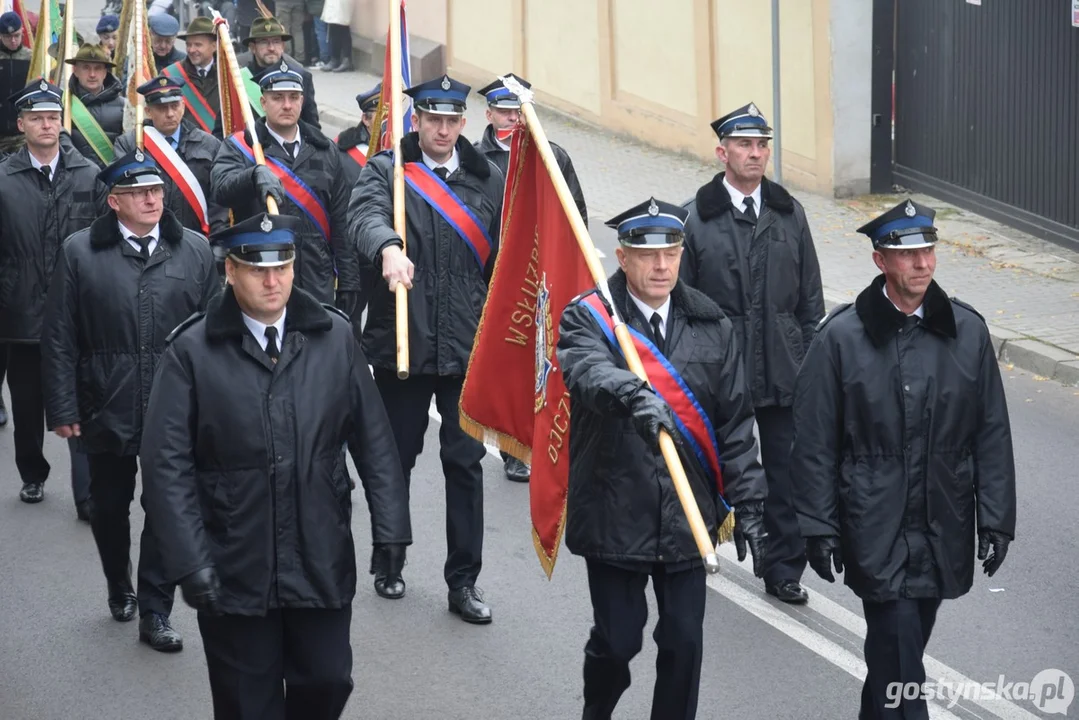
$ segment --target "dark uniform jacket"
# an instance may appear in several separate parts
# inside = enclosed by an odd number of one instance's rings
[[[659,448],[649,446],[636,431],[629,414],[629,398],[645,384],[633,374],[586,307],[575,301],[562,314],[557,354],[570,395],[570,470],[566,527],[566,545],[574,554],[615,563],[673,563],[701,565],[701,558]],[[757,459],[757,446],[753,435],[754,415],[730,321],[702,294],[678,282],[673,291],[667,325],[667,357],[689,386],[715,429],[723,471],[724,496],[733,508],[745,502],[763,501],[767,493],[765,478]],[[726,511],[719,502],[715,486],[707,480],[697,460],[682,452],[683,462],[709,535],[715,538]],[[609,280],[610,293],[621,315],[630,326],[648,336],[649,327],[629,298],[624,274],[619,269]]]
[[[583,219],[587,227],[588,220],[587,207],[580,184],[571,160],[566,151],[551,141],[550,144],[559,167]],[[508,183],[509,177],[508,167],[510,153],[498,144],[493,125],[489,124],[484,131],[481,140],[475,143],[475,148],[485,155],[502,173],[504,178]]]
[[[230,287],[213,299],[207,312],[174,333],[159,366],[149,404],[141,454],[144,500],[158,539],[169,551],[164,555],[166,577],[176,581],[204,567],[215,566],[222,582],[221,609],[228,614],[261,615],[275,608],[341,608],[350,605],[355,593],[356,569],[350,485],[344,450],[347,441],[371,507],[373,543],[411,543],[406,485],[385,410],[348,320],[296,289],[288,301],[280,360],[274,365],[246,326]]]
[[[216,137],[221,137],[220,112],[220,101],[217,70],[217,57],[214,58],[214,62],[205,78],[199,77],[197,69],[184,54],[179,61],[193,88],[197,89],[213,110],[218,119],[212,134]],[[185,113],[183,124],[185,129],[201,129],[190,110]],[[158,66],[163,73],[164,68]]]
[[[796,375],[818,322],[824,315],[823,291],[818,261],[804,209],[782,186],[762,179],[762,204],[756,229],[748,218],[735,208],[719,174],[699,189],[694,200],[687,203],[685,253],[681,263],[681,278],[716,302],[733,323],[745,364],[755,407],[791,406]]]
[[[154,53],[154,58],[155,66],[159,72],[168,66],[186,59],[186,53],[182,51],[174,46],[170,52],[164,56],[159,56]]]
[[[822,325],[798,377],[794,409],[794,436],[791,465],[796,507],[804,537],[839,536],[846,583],[863,599],[881,603],[901,598],[955,598],[969,591],[973,581],[976,529],[990,529],[1014,538],[1016,515],[1015,477],[1009,418],[996,356],[985,321],[967,305],[949,299],[934,281],[924,299],[924,319],[908,318],[881,293],[884,279],[881,275],[851,305],[836,309]]]
[[[346,152],[352,148],[359,146],[367,147],[372,139],[367,126],[361,124],[357,126],[348,128],[341,132],[336,142],[347,162],[343,162],[343,166],[349,186],[353,186],[363,168]]]
[[[456,142],[460,166],[446,181],[449,188],[470,208],[495,245],[485,268],[481,269],[472,250],[456,231],[422,197],[405,184],[407,255],[414,264],[413,288],[409,292],[410,373],[424,375],[463,375],[466,371],[497,250],[501,218],[503,187],[502,174],[479,153],[463,136]],[[353,191],[349,208],[352,238],[372,266],[381,269],[381,251],[390,245],[401,243],[393,227],[393,155],[385,151],[370,159]],[[364,347],[374,367],[389,369],[396,368],[395,297],[384,282],[369,292],[369,310],[364,332]],[[402,139],[403,162],[423,162],[417,133],[410,133]]]
[[[199,129],[188,127],[182,124],[177,154],[182,158],[200,185],[207,201],[211,234],[229,226],[228,209],[211,201],[211,168],[222,141]],[[201,224],[196,213],[169,174],[162,169],[162,174],[165,184],[165,207],[173,212],[184,227],[202,234]],[[117,156],[124,155],[135,148],[134,130],[119,137],[114,145]]]
[[[24,147],[0,164],[0,341],[37,343],[40,337],[45,301],[60,245],[66,237],[89,226],[101,212],[105,189],[95,180],[99,169],[74,149],[61,132],[60,157],[54,179],[49,183],[31,163],[28,149]]]
[[[298,124],[302,143],[295,161],[267,132],[265,118],[256,120],[257,135],[266,156],[280,161],[304,182],[319,199],[327,211],[331,231],[329,239],[324,238],[315,222],[290,199],[280,209],[281,213],[299,218],[303,224],[296,234],[295,283],[322,302],[332,303],[334,299],[335,255],[346,253],[349,189],[343,181],[340,153],[335,145],[315,128],[302,121]],[[237,223],[265,210],[265,198],[257,197],[252,181],[253,165],[230,140],[224,140],[212,168],[211,179],[214,201],[233,210]],[[347,265],[340,268],[342,283],[357,282],[349,274],[353,268]],[[249,146],[251,142],[245,130],[245,138]]]
[[[358,297],[338,303],[339,307],[352,317],[354,322],[359,322],[366,303],[366,295],[382,281],[379,275],[370,263],[360,253],[356,243],[349,241],[342,256],[338,258],[338,265],[341,276],[338,283],[338,293],[359,293]],[[366,146],[370,141],[370,134],[366,126],[361,124],[344,130],[338,137],[336,143],[341,153],[341,165],[344,183],[349,188],[350,194],[358,179],[362,168],[346,151],[357,146]],[[344,272],[347,265],[350,269]]]
[[[315,89],[312,74],[290,55],[286,53],[283,57],[290,69],[300,74],[303,79],[303,106],[301,111],[300,120],[317,128],[321,129],[318,107],[315,98]],[[253,54],[248,50],[237,57],[237,61],[240,67],[246,66],[250,71],[253,79],[266,69],[259,65]],[[221,134],[219,130],[214,134]],[[258,105],[258,100],[253,101]],[[280,61],[276,64],[280,66]]]
[[[81,99],[86,108],[105,132],[111,145],[123,131],[124,99],[122,94],[123,86],[118,78],[110,73],[106,76],[102,91],[94,96],[82,89],[77,78],[72,75],[69,88],[71,92]],[[74,144],[81,154],[101,169],[105,165],[73,122],[71,134]]]
[[[132,456],[138,453],[143,414],[149,398],[153,374],[169,333],[195,312],[204,308],[219,286],[212,253],[204,236],[183,228],[172,213],[166,209],[159,224],[159,242],[148,262],[141,259],[137,250],[121,236],[115,212],[109,212],[66,240],[61,249],[49,292],[42,335],[43,379],[48,428],[81,423],[80,445],[84,452]]]

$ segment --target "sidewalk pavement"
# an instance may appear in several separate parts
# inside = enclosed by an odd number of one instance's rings
[[[1079,384],[1079,254],[932,198],[915,194],[914,199],[935,208],[939,237],[936,279],[948,293],[972,305],[986,318],[1000,360],[1073,387]],[[652,194],[672,202],[685,202],[720,169],[694,158],[657,149],[542,107],[538,111],[548,137],[568,150],[580,179],[591,216],[600,223]],[[805,207],[820,261],[827,307],[852,301],[877,273],[870,256],[871,242],[854,230],[905,197],[894,195],[837,199],[791,189]],[[354,96],[374,86],[380,78],[364,73],[324,73],[312,70],[323,125],[338,129],[356,124],[360,118]],[[483,99],[474,93],[469,102],[465,135],[475,141],[485,126]]]

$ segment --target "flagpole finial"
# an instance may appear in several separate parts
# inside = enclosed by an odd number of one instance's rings
[[[521,103],[534,103],[534,96],[531,90],[526,88],[512,75],[508,75],[500,78],[503,84],[510,92],[518,97]]]

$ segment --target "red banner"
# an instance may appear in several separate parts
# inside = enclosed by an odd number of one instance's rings
[[[462,428],[477,439],[495,439],[501,449],[531,464],[530,495],[533,541],[542,566],[550,578],[556,560],[564,526],[569,466],[569,397],[555,353],[562,311],[572,299],[594,285],[556,190],[529,133],[524,128],[514,134],[504,200],[499,252],[461,396],[460,411]]]

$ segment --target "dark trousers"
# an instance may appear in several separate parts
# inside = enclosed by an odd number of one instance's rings
[[[391,371],[374,369],[374,378],[384,403],[395,439],[406,481],[410,483],[411,472],[422,449],[429,418],[428,410],[432,394],[442,421],[439,432],[441,449],[440,456],[445,478],[447,557],[444,570],[445,579],[450,589],[474,585],[481,570],[483,533],[483,477],[481,461],[487,453],[483,444],[466,434],[459,426],[458,405],[463,382],[463,376],[416,375],[402,381]]]
[[[767,479],[768,495],[765,501],[764,525],[769,537],[763,565],[763,577],[767,585],[776,585],[787,580],[800,581],[806,565],[805,542],[801,534],[794,505],[792,482],[790,475],[790,455],[793,438],[793,415],[791,407],[762,407],[755,410],[760,438],[762,463]]]
[[[926,677],[923,662],[923,656],[930,637],[941,599],[901,599],[896,601],[877,603],[862,601],[867,627],[864,651],[867,668],[867,675],[862,692],[859,720],[928,720],[929,716],[926,700],[902,700],[894,709],[885,706],[896,704],[888,699],[888,685],[892,683],[925,683]]]
[[[68,444],[71,467],[71,483],[74,502],[77,505],[90,498],[90,473],[88,455],[78,450],[78,441],[74,438],[68,438]]]
[[[658,608],[659,618],[653,637],[658,649],[656,664],[657,676],[654,689],[651,720],[693,720],[696,715],[701,667],[705,602],[705,573],[702,567],[669,573],[662,564],[656,564],[648,571],[636,572],[589,558],[586,563],[595,623],[585,648],[584,677],[584,720],[609,720],[620,697],[630,684],[629,663],[642,649],[642,635],[648,612],[645,589],[650,576]]]
[[[335,720],[339,718],[353,689],[350,636],[351,606],[337,610],[295,609],[271,610],[264,616],[226,615],[214,618],[199,612],[198,620],[206,654],[215,720]]]
[[[8,347],[6,343],[0,343],[0,390],[2,390],[2,386],[6,375],[8,362]],[[3,406],[3,400],[1,395],[0,398],[0,406]]]
[[[91,480],[91,493],[94,502],[91,517],[91,525],[106,579],[111,582],[119,582],[129,576],[130,560],[130,505],[133,500],[138,467],[136,456],[119,456],[108,454],[89,454],[88,458]],[[175,586],[164,579],[161,554],[147,516],[141,537],[138,573],[137,599],[141,616],[153,611],[168,617],[172,608]]]
[[[8,345],[8,383],[11,395],[11,414],[14,427],[15,462],[22,482],[44,483],[47,479],[51,468],[43,453],[43,445],[45,430],[45,415],[42,382],[40,348],[38,344],[12,343]]]

